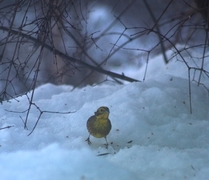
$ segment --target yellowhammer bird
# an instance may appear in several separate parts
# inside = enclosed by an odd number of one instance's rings
[[[88,138],[85,140],[89,143],[87,144],[91,144],[90,138],[90,134],[91,135],[97,138],[102,138],[104,137],[106,141],[106,146],[108,146],[108,143],[106,137],[109,133],[111,129],[111,123],[109,119],[108,118],[110,112],[108,107],[103,106],[99,108],[98,108],[94,115],[89,118],[87,122],[87,127],[89,134]]]

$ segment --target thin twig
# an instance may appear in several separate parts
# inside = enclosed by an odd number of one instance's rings
[[[1,128],[0,129],[1,130],[6,129],[8,129],[15,126],[13,124],[12,126],[8,126]]]
[[[73,63],[77,63],[83,65],[88,68],[92,70],[96,71],[103,74],[123,80],[130,82],[139,82],[139,80],[123,75],[106,70],[100,67],[96,67],[89,64],[83,61],[75,59],[75,58],[68,56],[70,55],[65,54],[49,45],[45,43],[43,45],[43,42],[38,39],[35,38],[22,32],[19,32],[15,30],[10,30],[10,33],[12,33],[16,35],[20,35],[32,41],[42,45],[47,49],[53,52],[53,53],[58,55],[66,60],[66,62],[67,66],[70,62]],[[9,31],[9,28],[2,26],[0,26],[0,29],[7,31]]]

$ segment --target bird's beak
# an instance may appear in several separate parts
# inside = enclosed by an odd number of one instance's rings
[[[110,113],[108,109],[105,110],[105,111],[108,115]]]

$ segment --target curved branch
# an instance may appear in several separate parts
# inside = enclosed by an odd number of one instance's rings
[[[128,77],[123,74],[118,74],[111,71],[106,70],[100,67],[96,67],[89,64],[85,62],[74,58],[69,56],[49,45],[45,43],[44,43],[38,39],[35,38],[30,35],[28,35],[24,33],[19,29],[19,31],[17,30],[10,29],[6,27],[2,26],[0,26],[0,29],[4,31],[10,31],[10,34],[18,35],[30,40],[39,45],[41,45],[45,48],[51,51],[55,54],[60,56],[66,60],[67,60],[66,63],[72,62],[70,63],[76,63],[84,66],[94,71],[96,71],[103,74],[113,77],[130,82],[140,82],[140,81],[133,78]]]

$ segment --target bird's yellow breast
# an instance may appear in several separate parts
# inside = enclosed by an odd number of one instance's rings
[[[102,114],[104,115],[97,116],[96,119],[95,124],[94,124],[97,129],[97,127],[100,128],[104,127],[105,128],[107,126],[108,120],[107,116],[104,116],[107,114]]]
[[[109,119],[108,120],[109,113],[109,109],[106,107],[101,107],[94,113],[96,114],[92,116],[88,119],[87,124],[87,128],[90,134],[95,137],[98,138],[106,137],[109,133],[111,129],[111,123]]]

